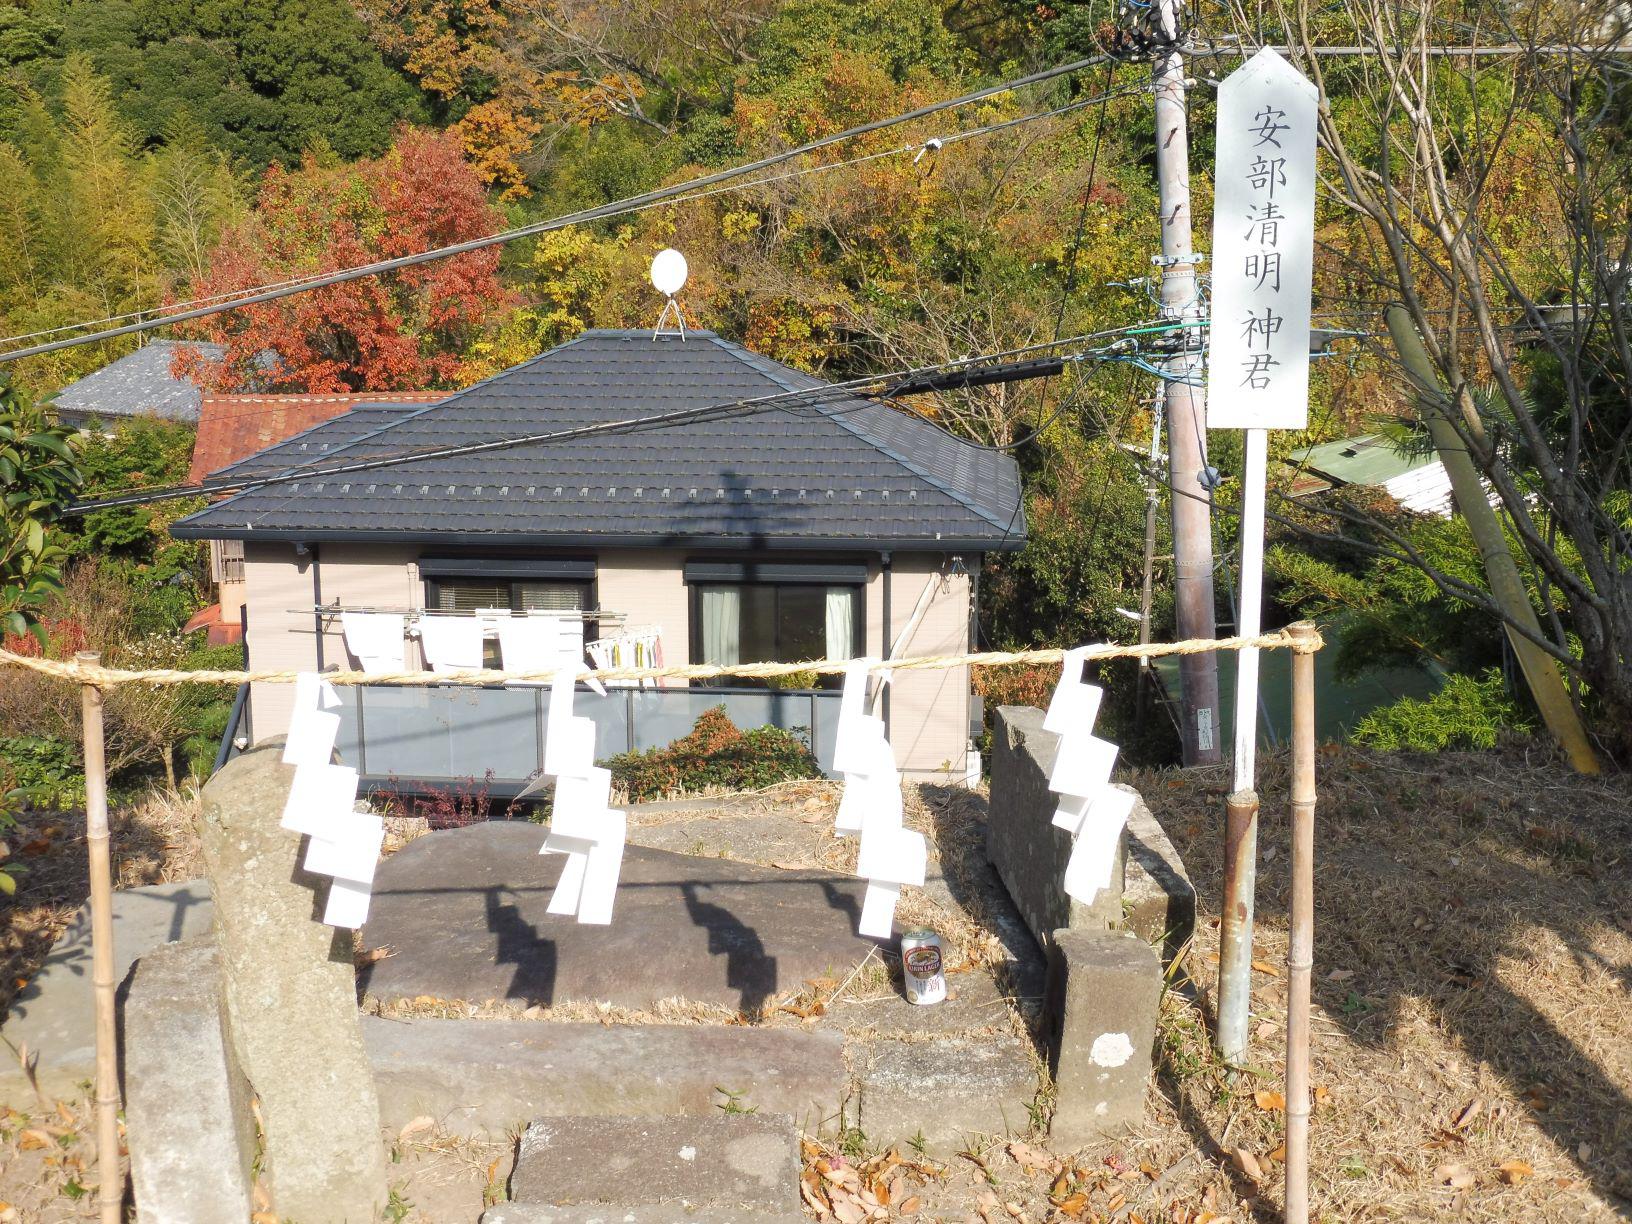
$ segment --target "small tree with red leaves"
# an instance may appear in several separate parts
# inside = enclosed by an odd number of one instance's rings
[[[465,352],[495,312],[508,304],[497,277],[499,252],[493,247],[234,310],[206,321],[199,336],[227,346],[223,360],[213,362],[189,347],[179,350],[175,371],[218,390],[279,390],[321,393],[453,387],[466,380]],[[484,236],[502,227],[502,216],[488,203],[480,178],[465,160],[457,136],[404,127],[384,156],[342,165],[309,152],[295,171],[274,164],[266,174],[253,213],[224,236],[211,257],[209,273],[192,285],[194,297],[228,293],[297,277],[323,274]]]

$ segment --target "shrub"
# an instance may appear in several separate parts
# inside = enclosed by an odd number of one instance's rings
[[[1439,693],[1425,699],[1405,698],[1370,712],[1357,723],[1350,736],[1354,742],[1386,750],[1438,751],[1455,748],[1489,749],[1496,745],[1499,733],[1503,729],[1528,731],[1534,728],[1530,718],[1507,692],[1500,670],[1491,668],[1476,677],[1464,674],[1451,675]]]
[[[84,779],[77,753],[73,745],[55,739],[36,737],[0,737],[0,759],[9,778],[9,783],[21,792],[19,798],[36,807],[69,807],[84,803]]]
[[[743,732],[731,722],[722,704],[704,712],[687,735],[662,748],[618,754],[605,762],[616,784],[633,802],[653,800],[677,793],[716,788],[736,791],[756,789],[789,779],[822,777],[805,737],[788,730],[767,726]]]

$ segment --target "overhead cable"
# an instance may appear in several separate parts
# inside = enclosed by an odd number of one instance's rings
[[[695,196],[701,191],[862,136],[1073,73],[1104,62],[1108,57],[1096,54],[949,99],[856,126],[776,154],[631,197],[467,241],[275,285],[251,289],[233,297],[93,332],[0,352],[0,363],[147,331],[354,280],[480,250],[565,227],[626,214]],[[1034,116],[1042,119],[1094,102],[1092,98]],[[981,128],[981,134],[1015,125],[1017,119]],[[939,138],[942,144],[976,134],[972,132]],[[0,338],[0,344],[8,344],[24,337]],[[921,148],[917,143],[892,152]]]

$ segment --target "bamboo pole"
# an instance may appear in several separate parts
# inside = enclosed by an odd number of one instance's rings
[[[1315,654],[1295,651],[1292,662],[1291,883],[1287,1037],[1285,1080],[1286,1120],[1286,1224],[1307,1224],[1309,1217],[1308,1162],[1310,1104],[1310,1005],[1313,952],[1314,823],[1316,800],[1315,771]],[[1312,623],[1302,621],[1289,627],[1293,637],[1312,641],[1317,631]]]
[[[118,1122],[119,1096],[117,1066],[111,867],[103,725],[104,696],[100,688],[88,683],[81,685],[86,789],[86,819],[92,941],[92,974],[96,1027],[95,1107],[100,1213],[101,1224],[121,1224],[124,1182],[121,1166]],[[99,651],[77,652],[76,661],[93,667],[100,664]]]

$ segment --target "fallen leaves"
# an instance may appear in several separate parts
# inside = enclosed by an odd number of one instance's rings
[[[427,1115],[420,1115],[413,1118],[400,1129],[398,1136],[399,1142],[406,1142],[418,1134],[429,1131],[434,1127],[435,1123],[433,1118]]]
[[[1459,1131],[1467,1128],[1485,1108],[1482,1100],[1474,1099],[1467,1104],[1457,1115],[1451,1125],[1451,1129]]]
[[[1242,1174],[1255,1183],[1264,1181],[1264,1172],[1261,1164],[1255,1155],[1247,1149],[1238,1147],[1232,1150],[1230,1154],[1231,1164]]]
[[[1283,1093],[1266,1090],[1258,1090],[1253,1093],[1254,1101],[1258,1109],[1268,1112],[1285,1112],[1286,1102]]]
[[[1530,1163],[1522,1159],[1515,1158],[1503,1162],[1496,1167],[1497,1178],[1506,1185],[1518,1185],[1528,1178],[1534,1175],[1535,1170]]]
[[[1475,1184],[1476,1179],[1474,1175],[1466,1166],[1459,1163],[1448,1163],[1437,1166],[1433,1173],[1433,1179],[1436,1184],[1458,1190],[1470,1188]]]

